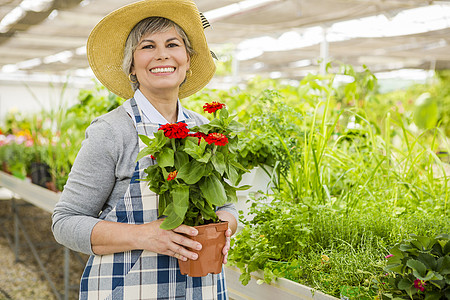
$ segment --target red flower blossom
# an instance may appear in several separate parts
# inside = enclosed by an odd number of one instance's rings
[[[157,160],[155,159],[157,158],[152,155],[150,155],[150,158],[154,160]]]
[[[213,143],[218,146],[223,146],[227,144],[228,142],[228,138],[224,135],[220,133],[210,133],[205,137],[205,141],[209,144],[213,144]]]
[[[394,256],[393,254],[390,254],[384,257],[387,259]]]
[[[418,279],[417,278],[414,282],[414,287],[419,290],[423,292],[425,289],[424,285],[425,286],[426,285],[425,281]]]
[[[180,139],[186,138],[188,135],[189,131],[187,128],[187,124],[185,123],[179,122],[181,123],[170,123],[163,125],[160,126],[159,130],[163,130],[165,136],[171,139],[175,138]]]
[[[167,178],[167,181],[170,181],[176,178],[177,174],[177,173],[176,169],[175,171],[170,172]]]
[[[216,112],[216,111],[225,107],[225,104],[214,101],[211,103],[207,103],[203,106],[203,110],[211,114],[212,113]]]
[[[189,134],[188,135],[188,136],[195,137],[199,138],[198,139],[198,144],[200,144],[202,138],[206,138],[207,135],[201,132],[195,132],[197,133]]]

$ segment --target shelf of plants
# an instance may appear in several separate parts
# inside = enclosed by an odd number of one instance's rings
[[[183,101],[184,106],[200,113],[204,103],[218,100],[226,104],[229,112],[247,127],[239,135],[239,163],[247,169],[262,165],[270,167],[270,192],[243,194],[239,192],[238,197],[249,202],[237,204],[242,211],[240,231],[233,237],[229,260],[233,268],[226,271],[231,274],[238,268],[241,273],[233,279],[247,285],[276,283],[276,277],[302,284],[333,297],[362,298],[389,298],[435,299],[450,297],[450,244],[449,240],[450,150],[450,72],[440,72],[432,82],[413,86],[408,89],[381,94],[377,92],[377,79],[368,69],[357,73],[350,65],[335,66],[339,71],[322,76],[308,75],[297,85],[285,85],[277,81],[256,79],[248,84],[244,91],[237,88],[226,91],[204,90]],[[29,130],[30,145],[40,148],[38,158],[49,166],[56,190],[61,190],[83,138],[85,128],[93,118],[118,106],[122,101],[99,87],[94,90],[80,91],[79,104],[64,110],[56,110],[40,120],[35,117],[19,123],[11,116],[5,132],[11,133]],[[11,173],[25,177],[33,156],[23,142],[19,145],[4,144],[0,149],[0,163],[9,165]],[[353,79],[340,84],[335,80],[338,75]]]

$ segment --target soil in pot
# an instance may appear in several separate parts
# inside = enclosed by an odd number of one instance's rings
[[[189,249],[198,254],[198,260],[190,260],[184,261],[178,260],[181,274],[190,276],[191,277],[200,277],[208,275],[210,273],[215,274],[219,274],[222,270],[223,255],[222,251],[226,241],[225,232],[228,228],[228,222],[221,222],[198,226],[194,226],[198,231],[198,235],[190,238],[202,244],[202,249],[198,251],[199,250]]]

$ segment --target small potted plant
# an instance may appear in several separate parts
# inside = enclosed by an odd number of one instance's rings
[[[237,187],[243,175],[248,170],[239,163],[237,133],[245,127],[230,116],[224,104],[216,102],[204,104],[204,110],[215,115],[210,123],[188,129],[186,123],[167,124],[161,126],[152,139],[140,134],[140,139],[147,145],[138,155],[137,159],[150,155],[156,160],[157,164],[149,166],[146,171],[149,190],[159,194],[159,217],[166,217],[160,227],[170,231],[182,224],[197,227],[199,234],[194,239],[203,244],[202,250],[198,251],[199,256],[198,260],[179,261],[181,273],[194,277],[204,276],[210,273],[220,273],[222,268],[222,249],[225,244],[225,237],[224,232],[228,227],[228,222],[221,222],[216,214],[216,209],[226,203],[237,201],[236,191],[247,187]],[[212,240],[208,241],[202,239],[209,233],[213,234]],[[207,254],[211,254],[215,257],[210,259]],[[218,261],[212,264],[212,260]]]

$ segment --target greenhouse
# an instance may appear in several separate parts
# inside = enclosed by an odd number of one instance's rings
[[[269,299],[450,299],[450,1],[387,0],[0,0],[0,265],[0,299]]]

